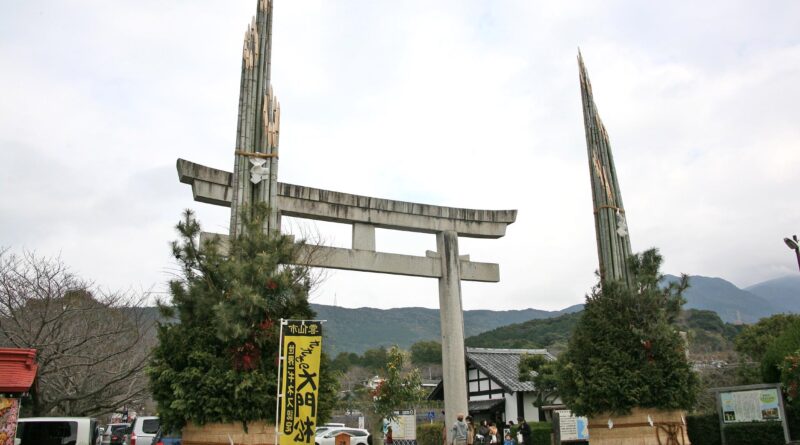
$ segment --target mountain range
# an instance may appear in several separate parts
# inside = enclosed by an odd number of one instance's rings
[[[765,281],[748,287],[744,290],[749,292],[765,299],[778,309],[790,312],[800,312],[800,275],[792,275]]]
[[[323,349],[332,355],[342,352],[354,352],[360,354],[368,349],[383,346],[397,345],[407,350],[414,342],[430,340],[440,341],[440,319],[439,310],[419,307],[386,309],[364,308],[353,309],[326,305],[312,304],[318,319],[327,320],[323,328],[324,336]],[[582,310],[582,305],[576,305],[557,311],[548,311],[532,309],[497,311],[487,310],[464,310],[464,330],[467,337],[475,335],[503,326],[538,319],[550,318]]]
[[[687,300],[685,309],[693,309],[711,310],[717,312],[723,321],[731,323],[753,323],[764,317],[777,313],[791,312],[795,313],[800,312],[800,276],[787,276],[766,281],[741,289],[724,279],[699,276],[690,276],[689,282],[690,286],[684,295]],[[664,280],[675,280],[678,278],[667,274]]]
[[[395,344],[406,349],[416,342],[426,340],[440,340],[439,310],[418,307],[387,309],[363,308],[353,309],[326,305],[312,304],[318,319],[326,319],[324,349],[332,355],[342,352],[362,353],[368,349]],[[777,313],[792,312],[800,313],[800,276],[788,276],[767,281],[742,289],[723,279],[700,276],[690,276],[690,287],[684,295],[688,299],[684,309],[710,310],[717,313],[723,321],[730,323],[753,323],[764,317]],[[529,320],[550,318],[581,311],[583,305],[574,305],[558,311],[549,311],[530,309],[501,311],[483,310],[464,310],[465,337],[471,337],[507,325],[522,323]],[[665,281],[678,280],[676,276],[666,275]]]

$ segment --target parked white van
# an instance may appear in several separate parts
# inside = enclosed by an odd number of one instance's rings
[[[128,443],[130,445],[152,445],[153,439],[158,431],[160,424],[158,416],[139,416],[134,419]]]
[[[97,420],[92,418],[66,417],[36,417],[32,418],[22,418],[18,419],[14,445],[100,445],[100,426]]]

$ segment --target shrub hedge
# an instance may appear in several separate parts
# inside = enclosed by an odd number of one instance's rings
[[[432,423],[421,423],[417,425],[417,445],[442,445],[443,441],[442,433],[444,428],[444,424],[440,422],[436,422]]]
[[[552,424],[548,422],[533,422],[529,424],[531,431],[531,439],[532,445],[550,445],[551,443]]]
[[[687,432],[689,439],[692,444],[705,445],[721,445],[721,438],[720,436],[718,414],[699,414],[686,416]]]
[[[731,445],[785,445],[782,426],[780,422],[758,422],[752,423],[731,424],[725,427],[726,444]],[[701,445],[720,445],[721,441],[718,418],[717,414],[699,414],[686,416],[688,436],[692,444]]]
[[[800,409],[799,409],[790,405],[785,407],[788,427],[790,433],[790,437],[794,440],[800,440]]]
[[[784,445],[785,443],[782,426],[780,422],[760,422],[758,423],[752,423],[732,424],[725,427],[726,444],[730,445]]]

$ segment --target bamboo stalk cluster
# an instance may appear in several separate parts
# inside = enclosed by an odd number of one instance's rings
[[[578,58],[585,131],[589,163],[599,264],[601,280],[619,280],[631,284],[626,262],[631,253],[631,249],[625,212],[610,145],[608,134],[599,115],[593,98],[591,84],[582,57],[579,51]]]
[[[256,202],[266,202],[272,211],[263,230],[278,230],[277,193],[278,152],[280,123],[280,107],[271,87],[271,56],[273,13],[273,0],[258,0],[257,14],[249,25],[244,36],[236,143],[236,151],[232,186],[233,192],[230,227],[230,235],[234,237],[243,230],[243,217],[242,212]],[[269,180],[254,184],[250,180],[250,170],[252,166],[247,153],[271,154],[263,165],[269,172]]]

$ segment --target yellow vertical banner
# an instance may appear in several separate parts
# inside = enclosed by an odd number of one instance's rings
[[[320,365],[321,355],[322,327],[320,321],[298,320],[286,320],[282,326],[282,342],[281,349],[282,357],[280,414],[277,428],[279,432],[279,445],[313,445],[318,405]]]

